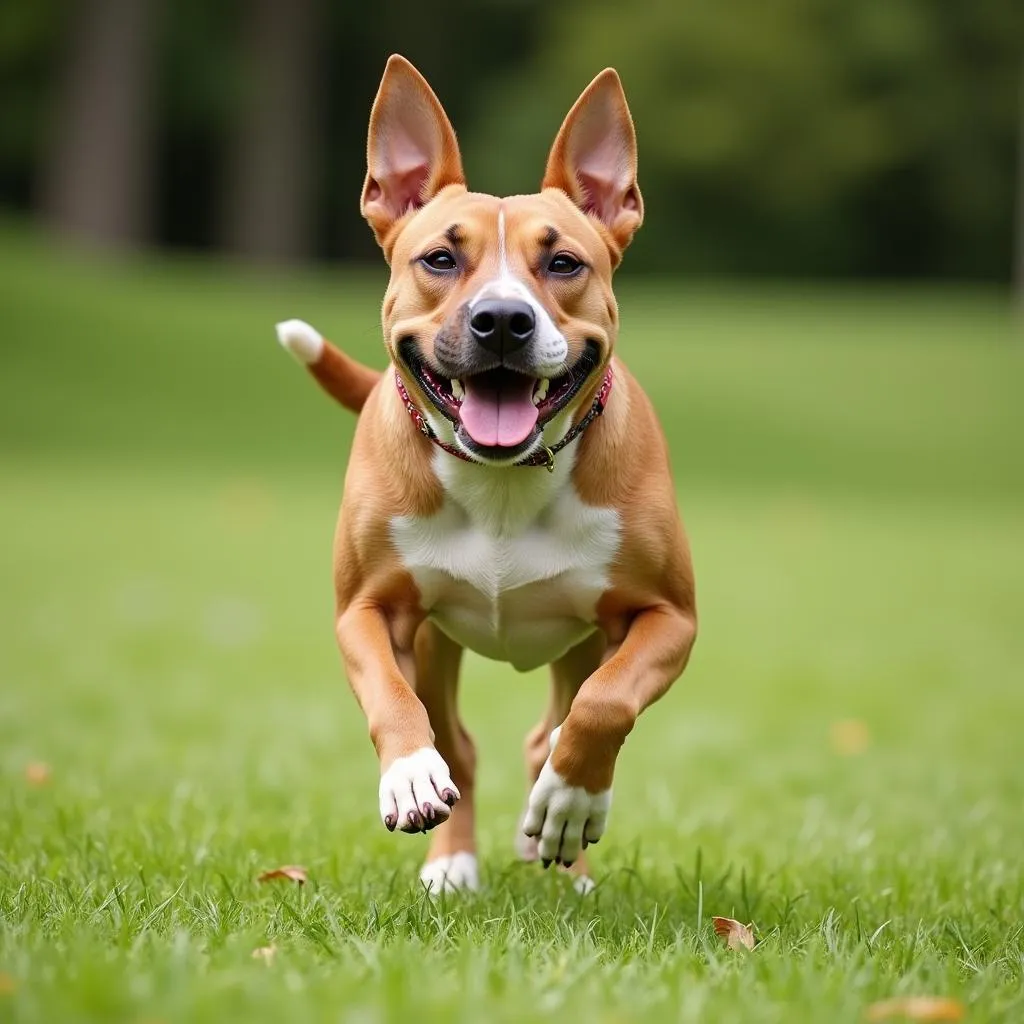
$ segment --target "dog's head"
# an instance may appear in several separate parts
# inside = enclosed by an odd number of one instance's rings
[[[632,121],[618,75],[611,68],[598,75],[570,110],[551,149],[540,193],[502,198],[467,191],[455,133],[439,101],[421,75],[403,58],[394,55],[388,62],[371,115],[368,145],[368,172],[360,205],[392,269],[383,307],[384,334],[389,353],[405,379],[424,399],[424,411],[446,437],[480,460],[504,465],[525,457],[553,432],[565,434],[573,410],[591,397],[611,356],[617,332],[617,310],[612,288],[612,273],[642,220],[643,206],[636,179],[636,143]]]

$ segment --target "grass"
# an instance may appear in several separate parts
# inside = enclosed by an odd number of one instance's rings
[[[375,766],[363,723],[343,681],[332,640],[329,547],[352,425],[275,349],[272,322],[304,315],[351,350],[378,362],[379,273],[260,274],[177,261],[85,265],[9,228],[0,233],[0,497],[0,1020],[166,1022],[321,1020],[845,1022],[860,1021],[871,1001],[905,993],[960,998],[973,1022],[1024,1018],[1024,786],[1019,741],[1024,702],[1021,346],[999,295],[945,290],[747,288],[624,281],[622,352],[649,389],[666,424],[698,572],[703,629],[691,668],[665,701],[644,716],[621,756],[611,826],[593,861],[600,889],[581,902],[561,875],[514,863],[511,841],[523,794],[520,739],[542,710],[545,680],[471,657],[465,666],[464,711],[481,749],[482,895],[431,903],[413,884],[425,840],[386,833],[375,818]],[[752,954],[725,950],[709,926],[714,914],[755,921],[761,943]],[[309,885],[257,885],[255,875],[282,862],[307,865]],[[25,777],[33,761],[51,766],[45,785]],[[273,963],[252,959],[253,949],[274,944]]]

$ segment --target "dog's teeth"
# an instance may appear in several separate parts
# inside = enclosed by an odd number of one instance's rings
[[[550,382],[550,380],[545,378],[546,379],[541,379],[535,390],[533,397],[533,404],[538,405],[546,398]]]
[[[462,400],[464,396],[464,389],[459,380],[455,379],[451,379],[450,384],[453,397],[458,400]]]

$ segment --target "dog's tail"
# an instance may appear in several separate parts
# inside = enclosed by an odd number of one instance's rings
[[[304,365],[324,390],[348,410],[358,413],[363,407],[370,393],[381,376],[381,372],[355,361],[325,339],[309,324],[300,320],[287,320],[276,325],[278,339],[282,346]]]

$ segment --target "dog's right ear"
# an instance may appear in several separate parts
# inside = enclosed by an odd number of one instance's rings
[[[466,183],[455,133],[438,99],[420,73],[403,57],[393,54],[389,59],[371,112],[367,154],[368,171],[362,193],[361,212],[372,228],[379,244],[388,252],[388,237],[394,225],[408,213],[423,206],[446,186]]]

